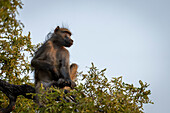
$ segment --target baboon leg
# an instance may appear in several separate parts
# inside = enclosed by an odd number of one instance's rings
[[[72,81],[75,81],[76,77],[77,69],[78,69],[78,65],[74,63],[72,65],[71,63],[70,70],[70,77]]]

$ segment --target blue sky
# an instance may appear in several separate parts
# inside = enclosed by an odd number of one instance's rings
[[[169,75],[170,71],[170,21],[170,6],[169,8],[170,1],[166,0],[35,0],[25,0],[23,9],[19,11],[20,15],[17,17],[25,24],[24,33],[27,34],[30,30],[33,44],[36,44],[40,42],[44,42],[46,36],[49,32],[54,30],[56,26],[60,26],[64,25],[69,27],[73,34],[74,45],[69,49],[70,53],[70,61],[79,64],[79,71],[86,73],[92,62],[100,69],[107,68],[106,75],[109,78],[114,77],[123,76],[123,81],[134,84],[138,87],[138,81],[141,80],[150,84],[149,88],[153,94],[149,97],[154,101],[155,105],[145,105],[144,108],[146,113],[167,113],[170,99],[169,95],[170,93],[170,87],[169,83],[170,77]]]

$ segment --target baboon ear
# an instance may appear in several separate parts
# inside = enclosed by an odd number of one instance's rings
[[[57,32],[60,28],[58,25],[54,31],[55,32]]]

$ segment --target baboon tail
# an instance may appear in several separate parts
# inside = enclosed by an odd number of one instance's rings
[[[76,80],[76,76],[78,67],[78,65],[74,63],[72,65],[71,63],[70,70],[70,77],[72,81],[75,81]]]

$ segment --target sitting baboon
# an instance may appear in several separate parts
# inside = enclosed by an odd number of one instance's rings
[[[77,85],[70,79],[72,78],[76,75],[77,69],[77,64],[72,64],[70,67],[69,60],[69,51],[64,47],[69,47],[73,44],[73,40],[69,37],[71,37],[71,32],[66,28],[60,28],[58,25],[57,27],[51,35],[49,39],[39,48],[37,52],[35,52],[35,56],[33,58],[31,62],[31,66],[33,66],[35,70],[35,87],[36,93],[39,93],[39,89],[41,86],[42,83],[45,88],[52,86],[50,85],[55,85],[55,81],[56,82],[62,83],[60,85],[64,84],[64,83],[68,85],[71,88],[73,88]]]

